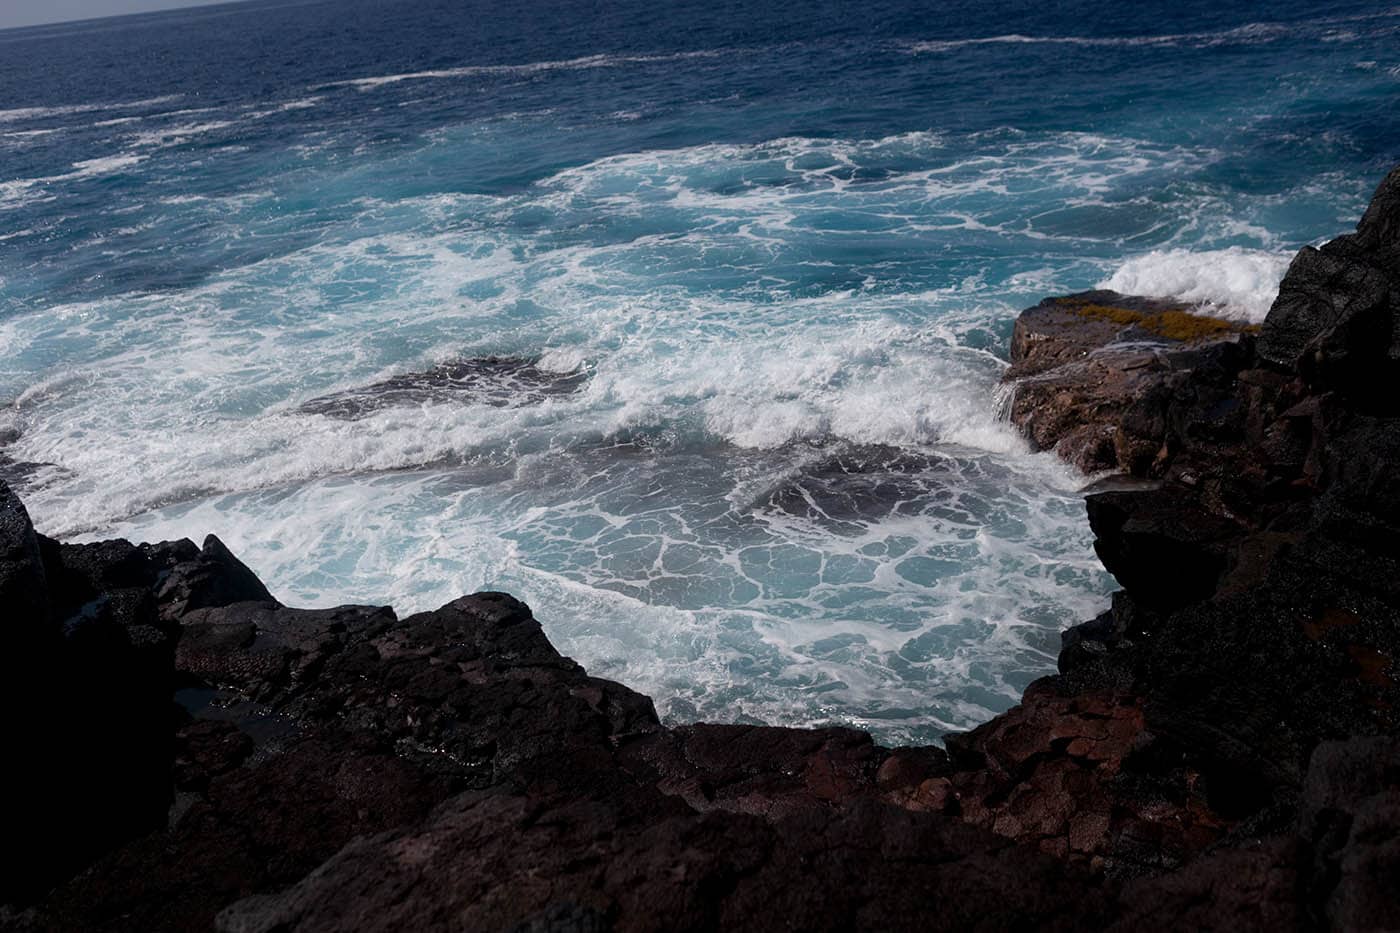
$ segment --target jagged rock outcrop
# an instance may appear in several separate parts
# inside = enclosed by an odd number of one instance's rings
[[[1292,262],[1270,314],[1267,331],[1260,337],[1259,358],[1300,377],[1314,390],[1342,392],[1353,410],[1391,414],[1400,413],[1400,399],[1394,391],[1385,391],[1400,379],[1400,201],[1400,178],[1392,172],[1379,189],[1354,234],[1338,237],[1319,248],[1305,247]]]
[[[1007,414],[1038,450],[1051,450],[1087,473],[1120,469],[1142,476],[1158,472],[1170,453],[1174,430],[1209,431],[1218,428],[1212,422],[1231,419],[1232,410],[1212,411],[1250,347],[1255,328],[1195,313],[1186,304],[1101,290],[1048,299],[1018,316],[1010,348],[1011,365],[1002,379],[1010,394]],[[1169,418],[1170,401],[1200,395],[1187,417]]]
[[[164,701],[159,711],[122,705],[121,716],[167,740],[162,749],[120,731],[102,753],[141,764],[119,787],[156,799],[117,834],[74,820],[65,836],[47,835],[66,800],[53,798],[25,842],[27,856],[55,855],[46,877],[8,897],[11,924],[23,929],[690,929],[737,927],[999,929],[1031,916],[1050,928],[1071,928],[1107,904],[1090,872],[943,815],[949,763],[940,749],[883,750],[863,732],[714,725],[663,728],[646,696],[594,677],[554,650],[527,607],[505,594],[481,593],[402,620],[383,607],[285,608],[219,543],[59,545],[35,535],[13,496],[6,553],[20,553],[19,579],[57,608],[47,624],[66,633],[87,624],[131,642],[106,641],[111,670],[141,676],[131,696]],[[60,742],[115,724],[90,691],[82,702],[35,717]],[[140,627],[162,634],[159,662],[136,667]],[[70,638],[55,649],[76,675],[91,676]],[[81,873],[49,890],[75,869],[74,852],[92,862]],[[30,765],[51,780],[60,767],[42,759]]]
[[[1023,721],[1041,750],[998,767],[1015,778],[1016,794],[1055,797],[1056,738],[1067,730],[1063,708],[1140,709],[1140,728],[1115,768],[1095,789],[1116,815],[1098,853],[1109,867],[1140,864],[1143,788],[1164,794],[1177,839],[1170,847],[1182,871],[1124,889],[1129,898],[1164,896],[1187,879],[1229,869],[1255,878],[1274,923],[1295,886],[1313,893],[1293,904],[1298,922],[1342,929],[1385,927],[1378,914],[1400,907],[1387,877],[1400,876],[1396,852],[1338,829],[1354,848],[1347,856],[1294,857],[1329,846],[1308,801],[1340,770],[1327,743],[1345,741],[1355,774],[1372,774],[1365,799],[1400,799],[1394,773],[1366,758],[1390,756],[1400,692],[1400,588],[1393,584],[1400,554],[1400,516],[1394,491],[1400,420],[1391,416],[1400,338],[1394,282],[1400,268],[1400,169],[1383,183],[1356,234],[1299,254],[1257,339],[1242,337],[1202,375],[1194,368],[1156,406],[1164,443],[1147,468],[1130,461],[1124,468],[1158,483],[1088,496],[1088,512],[1100,558],[1124,587],[1104,616],[1066,633],[1060,676],[1032,688],[1022,706],[962,741],[989,744],[1004,757],[1008,744],[993,733]],[[1212,897],[1223,897],[1222,879],[1210,878]],[[1365,819],[1395,811],[1378,802]],[[1366,865],[1347,876],[1342,864]]]

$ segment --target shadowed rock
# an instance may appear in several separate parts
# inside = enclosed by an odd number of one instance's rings
[[[872,445],[846,448],[803,468],[800,474],[769,495],[768,505],[781,511],[831,525],[872,521],[903,510],[917,510],[934,490],[948,487],[949,463],[941,458],[922,455],[898,448]]]
[[[1354,234],[1339,237],[1318,248],[1304,247],[1290,265],[1260,341],[1259,354],[1266,362],[1298,373],[1316,388],[1335,388],[1348,394],[1350,405],[1361,410],[1394,414],[1400,411],[1400,396],[1382,387],[1394,386],[1400,375],[1400,218],[1400,173],[1392,172],[1382,183]]]
[[[157,596],[161,604],[162,617],[169,619],[180,619],[193,610],[245,602],[277,603],[256,575],[232,554],[216,536],[208,535],[200,551],[182,550],[177,559],[161,577]]]
[[[24,505],[9,487],[0,481],[0,602],[7,610],[7,634],[26,633],[20,647],[25,648],[38,639],[49,618],[49,603],[46,578],[41,560],[38,540]]]
[[[967,826],[871,802],[828,812],[804,810],[771,822],[744,814],[698,814],[676,799],[646,791],[591,800],[468,794],[455,798],[419,826],[356,841],[298,886],[284,893],[237,902],[219,915],[217,928],[228,933],[260,933],[273,930],[532,929],[687,930],[740,929],[850,930],[859,929],[1005,930],[1035,916],[1038,929],[1074,929],[1102,922],[1103,896],[1080,890],[1076,871]]]
[[[1393,737],[1371,737],[1325,743],[1316,749],[1305,783],[1297,826],[1309,858],[1304,868],[1305,902],[1313,922],[1344,930],[1383,929],[1394,924],[1396,904],[1393,880],[1400,875],[1400,840],[1393,830],[1400,821],[1400,741]]]

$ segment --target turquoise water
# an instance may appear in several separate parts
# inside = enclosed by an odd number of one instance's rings
[[[1400,8],[1352,3],[1102,10],[1091,4],[812,4],[800,17],[750,5],[497,5],[350,0],[232,6],[0,33],[0,390],[11,459],[47,465],[24,473],[22,490],[41,530],[65,537],[221,535],[288,603],[390,602],[405,614],[480,588],[505,588],[532,603],[554,642],[593,670],[652,694],[671,719],[860,724],[887,741],[927,741],[1008,707],[1030,680],[1052,669],[1061,628],[1099,612],[1112,585],[1093,557],[1077,491],[1086,479],[1026,447],[996,416],[996,388],[1015,311],[1051,294],[1100,285],[1183,296],[1223,315],[1259,320],[1293,251],[1350,227],[1382,173],[1400,157]],[[389,396],[348,418],[306,403],[447,363],[505,356],[463,384]]]

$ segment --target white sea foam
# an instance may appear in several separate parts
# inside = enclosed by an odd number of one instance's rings
[[[134,154],[122,154],[77,162],[73,164],[73,172],[57,177],[53,180],[63,180],[93,177],[115,173],[132,167],[144,161],[145,156]]]
[[[537,363],[538,368],[547,372],[566,374],[576,372],[582,369],[586,362],[586,354],[582,349],[575,347],[550,348],[542,353]]]
[[[1027,298],[1085,280],[1139,228],[1121,224],[1112,236],[1023,210],[1026,196],[1059,210],[1110,211],[1158,174],[1209,165],[1214,151],[1098,134],[993,133],[955,140],[929,130],[873,139],[793,138],[626,153],[574,166],[513,193],[349,199],[356,216],[324,232],[315,245],[216,274],[196,287],[123,295],[0,319],[0,388],[22,430],[9,455],[57,465],[53,478],[27,496],[46,533],[157,537],[218,532],[291,603],[392,602],[402,610],[431,607],[472,588],[502,587],[538,602],[552,639],[595,671],[648,690],[672,716],[810,723],[835,719],[879,728],[886,738],[926,739],[1003,707],[1052,656],[1056,629],[1097,609],[1108,584],[1094,564],[1074,489],[1082,479],[1048,455],[1032,454],[995,412],[994,389],[1005,364],[987,347]],[[535,358],[541,371],[580,374],[578,387],[527,405],[494,405],[472,397],[407,399],[348,421],[302,410],[302,402],[456,359],[494,355]],[[935,243],[950,230],[977,255],[1005,255],[1015,244],[1044,257],[1021,271],[980,260],[943,266],[932,252],[889,264],[859,258],[870,236]],[[164,215],[219,213],[256,230],[263,195],[207,200],[175,189],[157,201]],[[845,470],[866,498],[834,503],[823,478]],[[473,127],[444,129],[423,145],[426,159],[460,144]],[[1235,223],[1230,206],[1203,200],[1203,211]],[[1086,240],[1099,252],[1064,259]],[[94,161],[71,173],[120,169]]]
[[[55,198],[49,191],[55,185],[63,182],[87,179],[120,173],[135,166],[145,160],[145,155],[122,154],[72,163],[72,171],[60,175],[0,182],[0,210],[10,209]]]
[[[296,99],[280,103],[270,110],[258,110],[254,112],[260,115],[274,113],[281,113],[315,108],[325,99],[321,96],[315,95]]]
[[[441,234],[387,234],[329,243],[235,271],[187,293],[124,298],[26,321],[36,357],[78,338],[132,349],[103,359],[104,390],[31,435],[28,457],[61,463],[78,475],[107,475],[102,506],[76,498],[64,523],[98,523],[140,511],[180,490],[242,491],[355,471],[408,469],[480,454],[522,438],[607,438],[673,424],[743,448],[763,450],[833,438],[864,444],[955,444],[1012,457],[1023,448],[1013,432],[995,419],[986,395],[1003,365],[988,352],[959,346],[958,330],[1013,311],[976,276],[928,290],[844,289],[811,296],[788,295],[782,280],[820,260],[804,246],[794,255],[789,241],[838,206],[918,229],[929,210],[963,210],[969,196],[996,210],[1006,186],[1034,182],[1067,193],[1093,194],[1155,166],[1183,164],[1209,156],[1083,133],[999,143],[1000,151],[944,158],[944,140],[936,133],[909,133],[872,140],[781,139],[754,145],[719,144],[619,155],[562,171],[517,197],[434,196],[396,206],[364,201],[367,228],[382,210],[418,212],[425,227],[460,230]],[[316,393],[352,387],[468,352],[542,353],[540,368],[569,373],[587,364],[591,376],[581,392],[529,410],[477,408],[397,410],[352,425],[299,416],[287,408]],[[668,218],[673,231],[540,251],[530,242],[473,230],[510,228],[513,213],[542,210],[571,223],[634,217]],[[100,454],[66,423],[103,398],[143,397],[111,443],[131,445],[119,456]],[[992,236],[1030,235],[1016,218],[995,223],[965,216],[957,223]],[[73,178],[129,168],[142,156],[128,155],[74,165]],[[1013,291],[1041,289],[1050,284],[1043,271],[1008,282]],[[677,279],[704,268],[714,282],[698,292]],[[526,298],[544,314],[516,320],[514,308]],[[151,465],[140,475],[119,466],[123,460]],[[836,231],[827,248],[839,257],[843,234]],[[180,208],[198,202],[177,196],[161,203]],[[248,204],[223,199],[219,210],[243,210]]]
[[[82,113],[124,110],[158,106],[181,99],[184,95],[167,95],[140,100],[123,102],[90,103],[45,107],[18,108],[0,111],[0,123],[24,121]]]
[[[182,144],[192,138],[215,132],[233,125],[235,121],[215,120],[201,123],[181,124],[137,133],[132,135],[131,139],[134,144],[140,146],[165,146]]]
[[[1127,260],[1098,286],[1125,293],[1176,298],[1202,304],[1221,316],[1258,323],[1262,322],[1278,293],[1279,285],[1293,254],[1232,247],[1224,250],[1194,251],[1179,249],[1152,252]]]
[[[506,588],[533,604],[554,643],[598,674],[617,678],[657,698],[663,716],[801,724],[834,721],[879,728],[888,740],[917,740],[968,724],[1014,697],[1023,678],[1048,663],[1050,644],[1032,638],[1050,619],[1074,619],[1095,609],[1095,566],[1083,542],[1061,530],[1080,511],[1076,499],[1014,472],[985,474],[979,460],[951,461],[943,481],[911,492],[904,515],[867,523],[836,536],[808,518],[766,506],[766,492],[726,513],[720,492],[732,481],[724,459],[650,458],[640,463],[671,495],[654,498],[639,515],[630,468],[601,450],[597,456],[524,458],[514,479],[494,488],[428,472],[317,481],[290,490],[217,497],[139,517],[111,530],[139,541],[217,533],[290,603],[390,602],[404,612],[434,607],[466,591]],[[867,585],[866,610],[882,592],[883,622],[842,609],[850,580]],[[967,572],[940,580],[927,577],[927,564],[958,554]],[[778,466],[766,486],[777,489],[803,478]],[[977,503],[996,487],[1001,517]],[[529,507],[543,492],[555,500],[547,507]],[[765,474],[773,468],[759,459],[751,468]],[[693,513],[716,499],[722,509]],[[735,680],[736,665],[755,675]]]
[[[325,95],[336,100],[285,152],[218,165],[234,122],[259,152],[259,120],[319,103],[315,97],[169,113],[157,106],[95,115],[122,149],[13,189],[19,199],[88,197],[109,173],[140,171],[148,185],[96,217],[15,222],[80,241],[63,268],[112,276],[99,301],[51,305],[69,291],[45,288],[51,251],[13,242],[22,306],[0,318],[0,415],[21,432],[5,455],[55,465],[25,497],[43,531],[146,539],[217,532],[290,603],[389,602],[407,613],[479,588],[505,588],[534,602],[553,641],[591,669],[652,693],[665,716],[804,724],[833,720],[877,728],[886,740],[926,740],[1002,708],[1053,661],[1059,627],[1099,611],[1111,583],[1094,562],[1076,491],[1083,479],[1048,454],[1032,454],[998,414],[1001,352],[1015,309],[1107,276],[1120,288],[1173,292],[1256,317],[1268,269],[1221,246],[1279,247],[1269,228],[1312,211],[1215,183],[1229,140],[1147,126],[1158,138],[1000,128],[969,136],[932,118],[923,130],[867,140],[794,137],[619,153],[491,194],[470,194],[562,123],[597,118],[568,153],[674,136],[625,125],[636,113],[665,116],[667,101],[638,98],[562,115],[521,100],[518,112],[467,123],[441,90],[608,71],[636,76],[673,57],[623,55],[362,76]],[[521,398],[486,397],[470,387],[376,397],[381,406],[346,418],[306,403],[461,359],[531,358],[552,390]],[[434,101],[434,128],[383,145],[341,106],[363,91],[400,86],[387,107]],[[1275,41],[1269,24],[1232,33],[1118,38],[1000,36],[973,42],[1046,43],[1059,54],[1107,43],[1186,47]],[[1309,201],[1341,209],[1346,184],[1321,178]],[[186,140],[212,144],[184,161],[148,148]],[[748,97],[727,86],[699,108],[741,110]],[[190,230],[173,271],[159,249]],[[227,195],[256,166],[259,190]],[[162,287],[115,295],[147,273]],[[1113,274],[1115,258],[1154,247]],[[1259,123],[1278,119],[1278,107],[1259,105]],[[1339,59],[1387,57],[1337,48]]]
[[[718,57],[727,53],[720,50],[702,50],[690,52],[635,55],[617,55],[599,54],[564,60],[554,60],[514,64],[466,66],[352,79],[328,83],[325,87],[347,86],[367,90],[407,81],[513,75],[525,76],[556,71],[571,71],[602,68],[615,68],[633,65]]]
[[[1354,30],[1336,28],[1339,24],[1393,19],[1400,15],[1394,8],[1379,12],[1309,20],[1301,22],[1255,22],[1224,30],[1128,36],[1041,36],[1016,33],[950,40],[931,40],[909,43],[904,47],[912,54],[943,53],[965,48],[989,45],[1040,45],[1100,48],[1167,47],[1207,48],[1236,45],[1255,45],[1310,37],[1320,42],[1343,43],[1355,41],[1362,35]],[[1388,25],[1367,29],[1364,34],[1374,38],[1380,29],[1389,34],[1394,29]]]
[[[30,139],[53,135],[62,131],[59,129],[35,129],[37,130],[18,131],[0,134],[0,138],[11,139]]]
[[[1009,34],[953,40],[930,40],[911,43],[907,49],[914,54],[947,52],[963,48],[990,45],[1049,45],[1089,47],[1167,47],[1182,46],[1207,47],[1230,44],[1254,44],[1277,41],[1291,34],[1286,26],[1275,24],[1252,24],[1248,26],[1217,32],[1212,32],[1114,37],[1072,36],[1036,36],[1021,34]]]

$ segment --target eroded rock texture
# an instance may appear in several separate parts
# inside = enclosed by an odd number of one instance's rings
[[[1007,414],[1038,450],[1052,450],[1087,473],[1120,469],[1139,475],[1158,474],[1182,432],[1198,439],[1228,429],[1237,414],[1229,405],[1222,406],[1241,361],[1251,352],[1253,334],[1258,328],[1196,314],[1185,304],[1106,291],[1091,291],[1045,301],[1021,314],[1014,328],[1010,352],[1012,364],[1003,378],[1010,396]]]
[[[1397,922],[1396,853],[1356,835],[1353,825],[1393,811],[1400,785],[1386,765],[1397,726],[1400,590],[1395,584],[1400,535],[1394,476],[1400,457],[1395,361],[1400,356],[1400,180],[1398,169],[1381,186],[1357,233],[1299,254],[1261,331],[1205,347],[1212,362],[1184,370],[1166,393],[1147,392],[1130,403],[1115,430],[1118,449],[1147,422],[1158,451],[1150,460],[1120,459],[1120,467],[1156,484],[1088,496],[1088,513],[1100,558],[1124,587],[1104,616],[1066,633],[1058,678],[1036,685],[1021,707],[949,746],[983,752],[994,767],[975,770],[970,781],[1031,814],[1012,824],[993,812],[982,821],[1059,848],[1044,835],[1071,798],[1080,813],[1087,798],[1060,790],[1065,757],[1078,760],[1110,814],[1095,853],[1107,873],[1145,876],[1122,890],[1128,899],[1180,896],[1190,883],[1210,903],[1253,889],[1262,909],[1248,925],[1266,927],[1283,921],[1343,929],[1384,929]],[[1073,752],[1081,738],[1064,741],[1074,717],[1087,717],[1121,744],[1102,762]],[[1343,773],[1355,778],[1331,832],[1319,827],[1315,808]],[[1344,857],[1329,848],[1335,838],[1354,848]],[[1007,791],[986,776],[1001,771]],[[1367,839],[1394,834],[1394,823]],[[1347,887],[1361,877],[1365,892]]]
[[[1000,929],[1025,917],[1065,929],[1105,909],[1090,872],[951,818],[926,804],[949,763],[940,749],[882,750],[860,731],[700,725],[663,729],[648,698],[587,673],[553,649],[527,607],[505,594],[478,594],[400,621],[387,607],[296,610],[280,605],[216,539],[137,548],[120,542],[68,547],[39,538],[12,497],[17,578],[59,610],[33,609],[37,626],[58,617],[63,633],[86,624],[106,632],[111,669],[138,676],[118,710],[129,729],[108,738],[106,804],[128,816],[114,828],[69,818],[67,835],[52,835],[55,816],[72,801],[53,794],[36,820],[26,855],[52,855],[43,876],[10,895],[12,925],[29,929],[640,929],[920,927]],[[101,706],[121,698],[106,680],[105,691],[44,718],[52,735],[67,738],[118,718]],[[52,648],[77,681],[93,675],[71,637]],[[33,761],[31,771],[50,779],[62,770],[56,762]],[[132,668],[149,648],[133,632],[145,626],[159,651]]]

